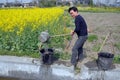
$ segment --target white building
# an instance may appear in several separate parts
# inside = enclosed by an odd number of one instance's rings
[[[15,1],[20,2],[27,3],[33,1],[31,0],[0,0],[0,3],[4,3],[9,2],[7,3],[13,2],[17,2]]]
[[[100,6],[102,5],[109,6],[120,6],[120,0],[93,0],[93,4]]]

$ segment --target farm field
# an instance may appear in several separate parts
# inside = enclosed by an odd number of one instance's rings
[[[103,46],[102,51],[102,52],[106,52],[113,53],[116,55],[120,55],[120,34],[119,36],[120,32],[120,13],[99,13],[83,12],[79,12],[85,19],[89,29],[91,30],[91,34],[90,32],[88,36],[89,37],[87,41],[84,46],[84,49],[86,50],[84,50],[87,56],[88,56],[86,60],[91,60],[90,57],[94,59],[97,58],[97,54],[101,45],[102,45],[103,41],[108,33],[111,32],[111,36],[108,39],[105,45]],[[72,41],[71,47],[69,51],[70,51],[75,42],[77,38],[76,39],[76,35],[75,35],[73,40]],[[120,59],[120,57],[117,57],[117,60],[119,61],[118,59]],[[112,41],[112,45],[111,43]]]
[[[51,36],[53,35],[66,34],[70,33],[71,29],[74,29],[74,19],[71,18],[67,11],[66,11],[68,7],[62,7],[56,8],[58,7],[54,7],[52,8],[35,8],[7,9],[0,9],[0,20],[1,18],[0,25],[0,54],[3,55],[11,55],[24,56],[39,57],[39,46],[42,45],[38,39],[38,37],[42,31],[48,30],[48,31]],[[97,57],[97,53],[106,35],[110,32],[112,33],[110,37],[107,41],[102,51],[109,52],[113,52],[111,47],[111,40],[113,43],[112,47],[114,48],[114,52],[117,56],[118,55],[120,54],[120,35],[119,37],[120,31],[120,15],[119,10],[117,13],[117,8],[113,8],[109,10],[109,7],[105,13],[105,9],[89,8],[85,8],[86,11],[84,12],[83,8],[78,8],[80,9],[79,12],[85,19],[87,23],[88,27],[91,31],[91,33],[89,33],[89,37],[84,47],[85,47],[86,54],[89,56],[94,55],[93,57]],[[51,38],[49,42],[43,46],[41,47],[45,48],[48,47],[52,48],[56,48],[56,49],[61,52],[58,53],[70,53],[70,54],[61,54],[61,57],[64,59],[69,59],[71,54],[71,52],[71,50],[77,37],[75,35],[69,48],[70,49],[65,49],[66,46],[69,42],[71,38],[69,36],[65,37],[67,36],[63,37],[61,37]],[[91,11],[92,9],[93,11],[93,12]],[[101,10],[103,11],[98,11]]]
[[[25,54],[23,54],[24,55],[28,55],[34,53],[38,53],[39,51],[39,47],[41,44],[39,40],[38,41],[38,37],[42,31],[48,30],[49,34],[52,35],[67,34],[70,30],[66,28],[67,27],[63,24],[64,22],[64,10],[62,8],[58,8],[54,7],[56,8],[24,8],[18,9],[20,8],[12,9],[0,9],[0,43],[0,49],[3,55],[7,54],[9,53],[5,51],[7,51],[20,53],[22,56],[23,51]],[[52,45],[55,45],[56,47],[60,47],[64,45],[64,37],[60,37],[56,38],[53,38],[51,43],[48,44],[47,47],[52,47]],[[14,56],[16,53],[13,54]],[[10,53],[11,55],[12,55],[12,53]],[[3,52],[4,51],[6,52]]]

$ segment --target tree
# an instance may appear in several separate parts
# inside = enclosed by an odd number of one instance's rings
[[[56,0],[39,0],[40,7],[49,7],[56,6]]]

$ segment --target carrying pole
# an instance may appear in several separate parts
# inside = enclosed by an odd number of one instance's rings
[[[56,37],[67,36],[71,35],[69,34],[59,34],[61,35],[56,35],[50,36],[51,38]]]
[[[110,31],[106,36],[98,52],[99,53],[101,51],[107,40],[111,34]]]
[[[104,48],[103,47],[105,44],[107,40],[111,34],[111,32],[109,32],[106,36],[99,49],[97,52],[97,54],[101,52],[100,51]],[[91,56],[91,58],[95,59],[97,58],[95,58]]]

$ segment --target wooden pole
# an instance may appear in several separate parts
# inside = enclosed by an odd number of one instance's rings
[[[108,33],[105,38],[98,52],[99,53],[102,49],[106,42],[111,33]]]

